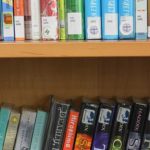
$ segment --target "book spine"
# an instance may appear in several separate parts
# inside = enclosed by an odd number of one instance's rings
[[[126,145],[127,136],[128,132],[128,127],[130,119],[131,109],[131,105],[125,104],[118,104],[118,106],[116,118],[114,123],[112,137],[109,150],[124,150]]]
[[[3,32],[2,23],[3,25],[2,16],[2,0],[0,0],[0,40],[4,39],[3,38]]]
[[[84,12],[84,4],[83,0],[66,0],[66,3],[67,7],[66,5],[67,21],[67,39],[72,40],[83,40],[84,38],[84,18],[83,20]]]
[[[14,41],[14,26],[13,11],[13,0],[2,0],[2,10],[3,20],[2,18],[3,24],[3,35],[4,41]]]
[[[135,20],[136,20],[135,17],[135,5],[136,5],[134,0],[120,0],[119,3],[119,38],[122,39],[135,39],[135,25],[136,27]]]
[[[148,115],[146,120],[145,129],[143,140],[141,150],[146,150],[150,149],[150,103],[149,106],[148,110],[149,109],[148,111]]]
[[[147,30],[147,6],[148,8],[147,3],[148,5],[147,0],[136,0],[136,39],[143,40],[147,39],[147,33],[148,35]]]
[[[10,115],[11,110],[8,108],[2,107],[0,111],[0,150],[3,150],[3,146],[6,134],[6,132],[7,128]]]
[[[148,0],[148,38],[150,38],[150,0]]]
[[[32,40],[40,40],[41,38],[41,23],[40,8],[40,0],[30,0],[31,4],[31,26],[32,30],[31,37]]]
[[[59,37],[61,40],[65,40],[66,38],[66,13],[65,0],[60,0],[59,3],[59,35],[60,33]]]
[[[25,0],[24,3],[24,8],[25,10],[24,11],[25,15],[24,13],[25,17],[24,15],[25,27],[25,39],[27,40],[31,40],[32,38],[31,33],[32,35],[32,31],[31,16],[31,7],[30,3],[31,5],[31,0]]]
[[[76,137],[74,150],[90,150],[91,148],[93,138],[94,134],[94,132],[96,121],[98,110],[98,105],[94,104],[87,103],[83,103],[82,105],[81,112],[79,120],[78,128],[77,132],[77,136]]]
[[[67,121],[70,105],[70,104],[63,103],[59,102],[54,99],[53,99],[50,115],[49,127],[48,129],[46,141],[44,150],[47,150],[52,149],[50,150],[57,149],[62,149],[62,146],[65,133],[65,128]]]
[[[17,133],[19,123],[20,117],[20,113],[16,111],[13,110],[10,115],[10,117],[7,130],[6,136],[4,144],[3,150],[13,150],[14,146]]]
[[[64,143],[63,150],[73,150],[74,142],[76,134],[77,127],[79,115],[79,112],[73,110],[72,109],[69,113],[68,123],[66,129],[66,133]]]
[[[46,124],[47,118],[47,113],[42,111],[38,111],[37,114],[35,125],[33,134],[31,146],[30,150],[42,150],[45,131]]]
[[[101,4],[100,0],[85,0],[85,23],[86,35],[86,39],[101,39]]]
[[[93,141],[92,150],[102,150],[100,149],[107,150],[109,146],[109,144],[110,138],[112,126],[114,116],[115,106],[116,105],[101,104],[100,110],[99,112],[98,121],[96,127],[96,129]]]
[[[14,0],[14,17],[15,31],[15,38],[17,41],[21,40],[25,40],[25,34],[24,19],[24,0]]]
[[[130,129],[128,137],[127,146],[126,150],[132,150],[130,149],[139,150],[141,146],[141,143],[144,127],[146,117],[147,107],[146,105],[137,103],[136,105],[135,103],[134,109],[132,114],[133,114],[130,126]]]
[[[36,112],[31,111],[27,110],[23,110],[22,113],[21,119],[18,132],[15,146],[14,150],[26,149],[30,149],[31,142],[33,133],[34,127],[36,116]]]
[[[118,39],[118,0],[102,0],[102,38],[105,40],[114,40]]]
[[[41,8],[42,24],[42,39],[45,40],[57,40],[59,36],[58,29],[59,31],[58,22],[58,3],[57,5],[58,1],[56,0],[41,0]]]

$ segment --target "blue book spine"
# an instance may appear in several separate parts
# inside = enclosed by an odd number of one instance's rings
[[[135,32],[136,26],[135,19],[136,21],[135,16],[135,0],[119,0],[119,38],[122,39],[135,39]]]
[[[44,136],[45,130],[47,119],[47,113],[42,111],[38,111],[37,114],[35,125],[34,132],[33,131],[33,136],[30,150],[42,150],[44,140]]]
[[[3,150],[3,148],[6,132],[7,128],[10,115],[11,111],[9,108],[2,107],[0,111],[0,150]]]
[[[86,35],[86,39],[101,39],[101,1],[99,0],[85,0],[85,23]]]
[[[14,41],[14,25],[13,10],[13,0],[2,0],[2,11],[3,9],[2,13],[3,27],[3,35],[4,41]]]
[[[114,40],[118,39],[118,0],[102,0],[102,38],[105,40]]]
[[[0,40],[2,40],[2,0],[0,0]]]

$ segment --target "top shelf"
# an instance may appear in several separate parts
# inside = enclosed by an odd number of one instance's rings
[[[56,57],[60,58],[71,57],[150,57],[150,40],[146,40],[148,41],[35,41],[15,42],[0,42],[0,58],[51,58]]]

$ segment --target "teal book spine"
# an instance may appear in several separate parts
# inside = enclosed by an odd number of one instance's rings
[[[30,150],[42,150],[44,139],[45,130],[46,126],[47,118],[47,113],[43,111],[38,111],[37,114],[35,125],[34,131],[33,134],[31,146]]]
[[[6,132],[7,128],[10,115],[11,111],[10,108],[4,107],[2,107],[0,111],[0,150],[3,150],[4,140],[5,140]]]

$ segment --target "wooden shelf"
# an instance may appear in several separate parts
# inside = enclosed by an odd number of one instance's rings
[[[56,57],[64,58],[67,57],[149,57],[150,55],[150,40],[146,41],[66,41],[68,42],[62,41],[54,41],[48,42],[50,41],[38,41],[32,42],[34,41],[18,42],[0,42],[0,58],[30,58],[37,57],[35,58]]]

